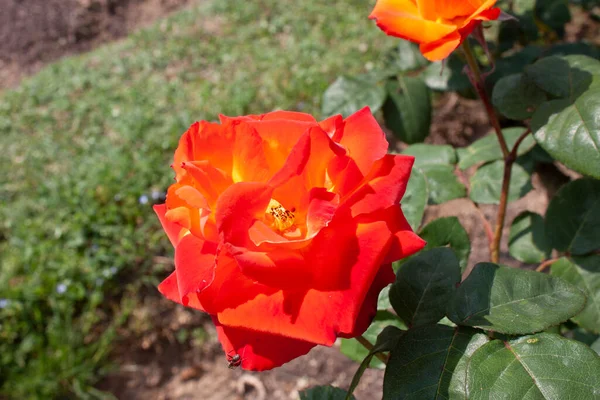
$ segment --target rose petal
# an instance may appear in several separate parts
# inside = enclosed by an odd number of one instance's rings
[[[332,158],[327,169],[327,175],[332,184],[326,186],[329,190],[338,194],[343,197],[354,191],[363,180],[364,176],[359,169],[355,161],[351,158],[347,156]]]
[[[243,274],[240,269],[236,261],[222,250],[218,256],[213,283],[197,295],[200,301],[208,313],[212,314],[216,314],[228,308],[235,308],[253,299],[260,294],[271,294],[279,290],[259,283]]]
[[[310,266],[306,264],[304,257],[296,251],[284,249],[278,249],[267,252],[251,251],[240,247],[236,247],[226,244],[226,249],[229,255],[235,259],[242,273],[249,278],[267,286],[279,289],[300,289],[309,287],[312,279]]]
[[[379,295],[382,289],[395,281],[395,276],[391,264],[383,264],[380,268],[362,304],[353,330],[348,333],[341,333],[339,337],[350,338],[356,337],[363,334],[370,325],[377,312]]]
[[[241,328],[234,328],[221,325],[217,318],[213,317],[213,321],[216,327],[217,334],[227,358],[227,362],[236,354],[240,356],[241,364],[241,368],[245,370],[262,371],[271,369],[282,365],[292,360],[309,352],[316,344],[300,340],[292,339],[286,337],[258,332]]]
[[[287,238],[277,233],[270,227],[266,225],[263,221],[258,220],[253,223],[248,232],[250,240],[258,247],[265,243],[277,244],[290,242]]]
[[[344,124],[344,118],[340,115],[334,115],[320,122],[319,121],[319,125],[330,137],[334,138],[337,131],[342,132]]]
[[[421,15],[415,4],[409,0],[378,0],[369,18],[376,20],[377,26],[387,34],[420,43],[427,43],[436,41],[456,30],[456,26],[448,24],[441,24],[430,20],[424,19]],[[427,14],[428,11],[424,8],[423,11]]]
[[[205,201],[201,200],[202,195],[186,183],[192,179],[187,175],[181,181],[170,186],[167,192],[166,206],[167,210],[165,214],[165,218],[175,224],[179,225],[199,237],[203,237],[201,222],[201,216],[200,209],[194,207],[194,205],[208,207]]]
[[[311,123],[316,124],[317,122],[312,115],[304,113],[292,111],[279,110],[270,112],[263,115],[262,121],[276,120],[283,121],[298,121],[307,122]]]
[[[183,305],[179,291],[178,286],[177,280],[177,276],[176,272],[172,272],[166,279],[161,282],[158,287],[159,292],[168,299]],[[205,311],[204,307],[200,303],[197,296],[193,293],[190,293],[187,297],[188,302],[185,304],[187,307],[191,307],[197,309],[201,311]]]
[[[180,140],[174,156],[174,160],[172,167],[176,173],[177,181],[186,173],[181,167],[182,162],[206,160],[215,167],[228,172],[232,170],[232,159],[231,144],[234,138],[233,130],[226,126],[203,121],[194,123],[184,134]]]
[[[271,173],[264,150],[263,140],[258,133],[250,124],[245,123],[241,123],[235,126],[236,135],[233,150],[233,163],[231,176],[234,182],[240,182],[244,181],[251,182],[264,182],[268,180],[271,175]]]
[[[271,198],[272,188],[266,184],[254,182],[239,182],[229,187],[222,193],[217,202],[215,214],[216,223],[219,234],[223,236],[224,241],[236,245],[242,245],[249,241],[248,234],[248,230],[255,220],[262,218]]]
[[[179,242],[179,237],[182,227],[179,225],[172,222],[165,217],[167,211],[166,204],[161,204],[159,205],[154,205],[153,209],[158,217],[160,222],[172,245],[176,247]]]
[[[370,213],[399,203],[406,190],[406,187],[414,161],[414,157],[401,155],[387,155],[374,164],[373,168],[365,178],[362,185],[350,195],[343,199],[340,208],[345,207],[350,208],[352,217],[362,214]]]
[[[280,171],[271,178],[269,184],[275,187],[282,185],[295,176],[302,176],[304,180],[305,193],[313,187],[323,187],[325,182],[326,176],[325,172],[330,160],[336,157],[345,155],[345,150],[338,146],[320,127],[316,126],[311,128],[302,135],[291,151]]]
[[[336,193],[328,192],[325,188],[315,187],[310,192],[309,197],[310,199],[306,218],[307,234],[307,238],[309,239],[313,237],[322,229],[328,225],[334,216],[339,202],[339,197]]]
[[[420,44],[420,51],[426,59],[433,62],[442,60],[448,57],[461,43],[463,39],[459,32],[452,32],[452,33],[436,41]],[[468,37],[470,31],[466,33]]]
[[[178,290],[181,297],[181,303],[185,305],[189,303],[188,295],[191,293],[199,293],[212,283],[215,275],[217,244],[202,240],[190,234],[183,237],[179,243],[175,250],[175,261]]]
[[[320,291],[313,289],[306,291],[278,291],[272,294],[261,294],[235,308],[228,308],[218,313],[219,320],[225,325],[255,330],[331,346],[340,332],[348,333],[353,332],[358,313],[379,269],[390,240],[390,235],[385,222],[380,221],[358,226],[353,240],[341,247],[335,242],[329,242],[329,252],[333,258],[337,257],[335,266],[322,261],[326,269],[342,265],[346,268],[347,279],[340,280],[339,276],[323,271],[323,279],[331,279],[330,285],[339,285],[341,280],[343,287],[335,291]],[[322,252],[312,251],[306,254],[315,254],[314,261],[319,258],[316,254],[325,254]],[[313,265],[313,272],[322,269],[321,265]]]
[[[387,153],[388,145],[385,135],[381,128],[371,113],[369,107],[365,107],[346,118],[342,136],[338,142],[348,150],[348,154],[356,163],[363,176],[369,172],[375,160],[382,158]]]
[[[391,263],[414,254],[422,249],[427,243],[413,232],[400,207],[394,206],[382,211],[377,215],[372,217],[388,221],[388,226],[393,235],[389,250],[384,262]]]
[[[193,180],[191,183],[203,194],[211,209],[214,207],[219,196],[225,189],[233,184],[232,179],[223,171],[217,168],[216,168],[207,161],[203,160],[204,161],[191,161],[183,162],[181,166]]]
[[[500,15],[501,11],[499,8],[492,8],[495,4],[497,0],[485,0],[479,7],[471,16],[467,23],[472,19],[485,20],[493,20],[497,19]]]
[[[451,20],[460,17],[472,15],[480,6],[480,1],[476,0],[466,0],[461,1],[451,0],[420,0],[419,3],[430,3],[430,7],[434,7],[434,15],[430,19],[434,20],[438,18],[442,18],[446,20]]]

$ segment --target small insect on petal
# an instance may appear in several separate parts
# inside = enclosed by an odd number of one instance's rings
[[[241,365],[242,360],[240,355],[238,354],[234,354],[233,356],[227,355],[228,367],[230,369],[234,369],[239,366]]]

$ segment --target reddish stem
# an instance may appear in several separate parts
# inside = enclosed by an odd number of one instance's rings
[[[374,346],[370,341],[363,336],[362,335],[354,338],[370,352],[373,350]],[[375,356],[381,361],[385,364],[387,364],[388,358],[387,356],[383,354],[378,352],[379,353],[375,353]]]
[[[550,259],[545,261],[536,268],[536,271],[539,272],[543,272],[546,268],[550,266],[554,263],[558,261],[561,258],[556,258],[554,259]]]
[[[492,262],[497,263],[499,260],[500,246],[505,220],[508,202],[512,166],[516,158],[518,146],[526,136],[525,134],[519,138],[512,151],[509,151],[508,146],[502,132],[499,121],[485,88],[485,82],[482,76],[470,46],[468,40],[464,40],[462,46],[470,71],[470,80],[483,103],[489,118],[490,123],[494,129],[503,155],[504,163],[504,171],[498,212],[492,241],[490,247],[490,257]]]
[[[490,123],[494,129],[500,145],[504,159],[509,156],[509,150],[501,129],[499,121],[485,88],[485,83],[480,71],[477,61],[475,59],[468,40],[465,40],[462,45],[463,51],[465,55],[469,69],[472,75],[470,78],[473,85],[483,103],[487,113]]]

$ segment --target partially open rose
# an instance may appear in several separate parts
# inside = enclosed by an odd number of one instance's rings
[[[418,43],[422,54],[431,61],[441,60],[449,56],[466,38],[481,21],[498,19],[501,9],[493,7],[497,0],[378,0],[369,18],[375,19],[379,28],[389,35],[398,37]]]
[[[332,345],[337,337],[353,337],[363,333],[374,317],[379,291],[395,279],[390,263],[421,250],[425,243],[410,229],[399,204],[405,190],[413,162],[413,157],[386,154],[388,143],[369,110],[366,108],[345,119],[337,115],[319,123],[307,114],[279,111],[257,116],[221,117],[221,124],[202,122],[193,124],[180,140],[172,166],[176,173],[176,182],[168,190],[166,204],[155,206],[155,210],[175,249],[175,271],[160,284],[159,291],[171,300],[209,313],[214,321],[220,341],[232,364],[251,370],[271,369],[306,353],[316,345]]]

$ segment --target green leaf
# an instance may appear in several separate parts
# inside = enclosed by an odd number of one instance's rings
[[[430,63],[423,57],[418,45],[405,40],[401,40],[393,51],[389,53],[386,61],[386,65],[385,69],[394,75],[399,73],[413,71],[426,66]]]
[[[582,327],[588,330],[596,333],[600,333],[600,255],[591,255],[593,256],[582,257],[562,258],[558,261],[552,264],[551,270],[551,274],[560,278],[576,286],[586,294],[587,298],[587,302],[585,308],[578,314],[571,319]]]
[[[503,77],[514,74],[523,72],[524,68],[533,62],[542,54],[543,50],[540,46],[532,45],[528,45],[521,50],[509,56],[503,56],[496,61],[496,68],[486,79],[487,86],[492,87],[497,81]],[[533,37],[537,37],[537,28],[533,22],[532,18],[521,19],[519,16],[518,26],[530,31],[524,33]]]
[[[369,106],[373,114],[380,109],[384,102],[387,96],[385,89],[382,85],[378,84],[366,75],[360,75],[354,77],[344,76],[338,77],[334,83],[328,87],[323,96],[322,105],[322,115],[327,116],[341,114],[345,117],[359,110],[365,106]]]
[[[300,400],[342,400],[346,399],[347,392],[343,389],[331,386],[319,386],[311,388],[299,392]],[[351,395],[350,399],[355,399],[355,397]]]
[[[470,196],[473,201],[482,204],[499,204],[500,200],[504,171],[504,161],[495,161],[484,165],[477,170],[470,180],[471,189]],[[525,195],[532,189],[531,176],[527,170],[517,163],[514,163],[512,169],[508,198],[508,202],[517,200]]]
[[[413,168],[411,174],[405,193],[401,201],[401,206],[403,213],[413,230],[416,232],[421,224],[422,219],[429,196],[427,181],[423,172],[416,168]]]
[[[565,26],[571,19],[570,11],[569,10],[567,0],[538,0],[536,2],[534,12],[540,22],[554,31],[558,34],[558,37],[562,38],[565,32]]]
[[[536,111],[531,121],[531,125],[536,141],[553,157],[570,168],[583,174],[600,179],[600,121],[597,117],[600,113],[600,87],[597,86],[586,91],[573,102],[567,99],[555,100],[545,103]]]
[[[387,352],[393,350],[396,346],[401,337],[405,334],[405,332],[393,326],[388,326],[380,333],[373,348],[361,363],[351,382],[346,399],[349,399],[351,394],[353,393],[366,369],[370,364],[376,353]]]
[[[575,255],[583,255],[600,248],[600,200],[600,181],[589,179],[580,179],[569,183],[561,188],[551,201],[547,210],[545,230],[552,247],[560,251],[567,251]]]
[[[566,325],[570,323],[568,322],[565,324],[554,327],[557,332],[552,332],[549,330],[545,331],[548,333],[553,333],[560,334],[566,338],[578,341],[588,346],[592,347],[593,350],[596,351],[593,347],[595,343],[600,337],[596,334],[589,332],[578,326],[570,330],[566,330]]]
[[[461,272],[464,272],[466,268],[471,249],[470,239],[466,231],[456,216],[440,218],[434,220],[428,224],[419,232],[419,236],[428,243],[424,249],[427,250],[437,247],[442,247],[449,246],[458,258]]]
[[[431,117],[432,111],[430,90],[420,78],[404,76],[399,76],[397,81],[388,81],[386,85],[386,89],[389,96],[383,107],[384,120],[387,127],[401,140],[409,144],[421,142],[428,136],[431,122]]]
[[[549,49],[544,53],[548,56],[566,56],[570,55],[585,56],[590,57],[596,59],[600,58],[600,48],[589,43],[581,42],[576,42],[572,43],[556,43]],[[590,0],[593,1],[598,1],[596,0]]]
[[[550,257],[552,248],[549,243],[545,234],[543,217],[535,213],[526,211],[520,214],[514,219],[510,230],[509,245],[509,251],[512,256],[518,260],[527,263],[539,263]]]
[[[458,178],[454,173],[454,166],[450,165],[424,165],[422,169],[426,177],[429,191],[429,204],[440,204],[454,199],[466,197],[466,188],[458,179]]]
[[[540,88],[559,98],[545,103],[537,109],[532,118],[531,125],[536,140],[551,156],[568,167],[584,174],[600,178],[600,121],[596,117],[600,112],[600,61],[581,55],[561,57],[550,57],[543,59],[528,67],[526,72]]]
[[[452,164],[456,164],[457,160],[456,152],[452,146],[448,145],[436,145],[419,143],[407,147],[402,153],[402,154],[415,156],[414,168],[419,168],[426,165],[437,164],[445,165]]]
[[[518,120],[524,120],[530,118],[538,107],[547,100],[546,93],[535,85],[523,72],[505,77],[499,80],[494,87],[492,97],[492,102],[504,116],[511,119]]]
[[[573,100],[590,87],[593,79],[593,74],[581,68],[583,64],[592,69],[594,64],[599,62],[588,57],[582,56],[576,58],[552,56],[544,58],[525,68],[525,72],[528,78],[536,84],[539,88],[556,97]],[[579,65],[571,67],[570,63],[575,61],[576,59]],[[583,61],[580,57],[584,57]]]
[[[388,310],[392,308],[389,299],[389,292],[391,288],[391,284],[382,289],[378,297],[377,310],[379,311],[383,311]]]
[[[452,297],[456,286],[461,281],[461,273],[458,261],[453,251],[447,248],[435,248],[428,251],[422,252],[406,261],[397,272],[395,282],[390,290],[390,301],[398,316],[410,327],[436,323],[444,317],[447,304]]]
[[[596,58],[592,56],[588,56],[583,54],[573,54],[561,58],[567,61],[572,69],[574,69],[586,72],[592,75],[593,80],[591,85],[596,85],[600,84],[597,78],[600,74],[600,61]],[[596,52],[600,52],[599,48],[595,47]]]
[[[491,133],[475,142],[466,148],[461,148],[457,150],[459,161],[458,165],[460,169],[464,170],[476,164],[503,159],[503,157],[498,140],[495,134]],[[516,128],[508,128],[501,130],[509,148],[511,150],[518,139],[526,130],[518,127]],[[526,153],[535,146],[535,141],[531,135],[528,135],[521,143],[518,150],[518,155],[522,155]]]
[[[401,337],[392,352],[385,372],[383,388],[384,399],[412,399],[416,400],[429,399],[466,398],[466,370],[471,355],[488,341],[487,336],[474,330],[466,328],[456,328],[440,325],[425,326],[410,330]]]
[[[536,144],[532,149],[526,156],[527,156],[531,157],[534,163],[541,163],[550,164],[554,163],[554,159],[539,145]]]
[[[363,337],[373,343],[377,340],[378,335],[388,326],[393,326],[400,329],[406,329],[406,326],[393,314],[389,312],[379,312],[367,330],[363,333]],[[360,362],[369,354],[369,351],[355,339],[342,339],[341,342],[340,351],[351,359]],[[381,361],[375,358],[371,362],[371,367],[382,368],[385,366]]]
[[[600,338],[598,338],[595,342],[590,345],[591,349],[596,352],[596,353],[600,355]]]
[[[468,380],[468,394],[464,397],[471,400],[510,399],[598,399],[600,395],[600,358],[588,347],[578,342],[566,339],[558,335],[547,333],[542,333],[507,341],[494,340],[479,348],[471,357],[467,372]]]
[[[448,308],[448,318],[459,325],[465,325],[507,334],[524,334],[541,331],[566,320],[577,314],[583,309],[586,299],[584,294],[574,286],[560,279],[541,273],[500,266],[490,263],[481,263],[476,265],[472,272],[456,291],[455,296]]]
[[[462,91],[469,90],[471,86],[469,79],[463,72],[464,64],[457,55],[451,55],[449,58],[443,61],[431,63],[423,72],[421,76],[428,87],[433,90],[444,91]]]

